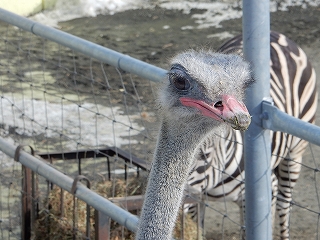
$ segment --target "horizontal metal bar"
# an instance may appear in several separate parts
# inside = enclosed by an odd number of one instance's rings
[[[264,128],[269,129],[275,131],[280,131],[285,132],[298,137],[316,145],[320,146],[320,127],[319,127],[308,122],[306,122],[291,116],[279,110],[279,109],[269,102],[263,101],[262,104],[262,119],[263,119],[262,123]]]
[[[107,215],[120,224],[132,231],[135,232],[137,227],[138,221],[138,217],[128,212],[87,188],[84,184],[78,183],[76,190],[75,196],[80,199],[84,201],[97,210]],[[25,152],[26,151],[21,151],[19,157],[19,162],[25,166],[29,168],[36,173],[44,177],[51,182],[64,189],[70,193],[72,186],[74,180],[55,169],[48,164]],[[0,150],[12,158],[14,158],[17,147],[10,143],[6,140],[0,137]]]
[[[44,159],[59,160],[84,159],[91,158],[102,158],[108,156],[112,157],[117,155],[118,156],[126,162],[131,163],[136,166],[142,169],[143,170],[150,170],[150,164],[143,160],[116,147],[110,147],[106,147],[102,149],[92,150],[91,149],[85,150],[79,150],[60,152],[38,153],[36,154],[39,156]]]
[[[146,79],[156,82],[162,82],[166,77],[167,71],[163,69],[144,62],[139,60],[104,47],[56,29],[41,24],[21,16],[15,14],[0,8],[0,20],[30,32],[38,36],[45,38],[79,52],[127,72],[132,73]]]

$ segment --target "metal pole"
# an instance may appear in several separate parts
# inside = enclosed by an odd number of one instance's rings
[[[280,131],[285,132],[298,137],[316,145],[320,146],[320,127],[315,125],[308,122],[303,121],[299,119],[289,115],[283,112],[268,102],[262,102],[263,114],[263,124],[264,128],[269,129],[275,131]]]
[[[243,28],[244,56],[251,64],[253,76],[257,82],[247,91],[246,104],[252,117],[252,122],[249,128],[245,133],[244,143],[245,171],[245,206],[246,240],[272,240],[271,201],[271,174],[270,161],[271,155],[270,132],[262,127],[262,101],[270,96],[270,27],[269,4],[269,0],[243,0]]]
[[[109,216],[120,224],[124,226],[131,231],[134,232],[136,231],[138,222],[138,217],[117,206],[108,200],[87,188],[87,187],[80,183],[78,183],[75,193],[76,197],[84,201],[91,206],[102,213]],[[70,192],[71,192],[74,180],[62,173],[55,169],[51,166],[44,162],[29,154],[24,151],[21,151],[18,158],[19,162],[36,173],[44,177],[49,181]],[[14,158],[17,147],[10,143],[6,140],[0,137],[0,151],[1,151],[12,158]]]

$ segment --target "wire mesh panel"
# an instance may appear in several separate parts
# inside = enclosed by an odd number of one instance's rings
[[[144,126],[147,120],[153,120],[153,113],[148,113],[145,104],[153,100],[153,91],[148,81],[139,81],[131,76],[87,57],[76,54],[70,50],[51,42],[36,37],[31,34],[14,29],[9,29],[5,31],[2,49],[2,71],[6,74],[2,74],[2,116],[7,116],[5,129],[24,137],[29,137],[39,151],[59,151],[63,149],[89,148],[98,146],[113,145],[117,146],[134,144],[142,141],[149,136]],[[36,137],[40,135],[47,140],[40,144]],[[53,139],[59,139],[59,141],[48,144]],[[13,125],[14,129],[9,128]]]
[[[320,151],[319,147],[312,144],[310,144],[306,151],[301,165],[301,174],[296,186],[293,191],[293,200],[290,204],[292,208],[292,214],[290,218],[290,228],[292,239],[320,239],[320,199],[319,172],[320,162],[318,156]]]
[[[93,184],[95,189],[98,185],[110,180],[109,190],[101,188],[104,193],[109,192],[106,196],[111,197],[119,196],[119,190],[123,197],[139,193],[138,188],[143,189],[144,181],[136,181],[133,189],[127,191],[126,187],[139,173],[140,179],[146,177],[131,161],[135,156],[149,164],[154,143],[152,133],[156,119],[151,108],[154,104],[153,86],[149,81],[143,80],[73,51],[55,43],[40,38],[14,27],[1,23],[0,27],[1,37],[0,47],[1,115],[1,136],[16,144],[31,145],[37,153],[49,160],[54,167],[66,174],[74,177],[80,174],[85,175]],[[2,156],[1,163],[1,215],[2,239],[20,238],[21,215],[20,211],[21,187],[21,166],[12,160]],[[52,191],[58,192],[55,187],[40,176],[38,180],[40,192],[38,200],[42,207],[39,212],[45,212],[54,207],[48,200],[54,198]],[[126,162],[121,160],[118,153],[120,149],[126,153]],[[71,158],[66,155],[72,150],[77,154]],[[53,158],[49,153],[60,153],[60,157]],[[117,189],[116,184],[123,185],[121,190]],[[112,151],[101,151],[112,147]],[[79,151],[85,152],[81,157]]]
[[[296,185],[293,190],[293,199],[290,203],[291,211],[289,227],[290,229],[290,239],[320,239],[320,227],[319,214],[320,210],[319,191],[319,166],[320,164],[318,156],[317,158],[320,147],[310,144],[305,153],[301,167],[301,173]],[[202,196],[206,204],[205,211],[205,221],[204,223],[205,233],[208,239],[235,239],[241,239],[243,226],[241,223],[241,215],[240,210],[236,204],[232,202],[215,202],[206,200],[206,196]],[[280,232],[279,217],[276,212],[273,224],[273,239],[280,239]]]
[[[21,191],[20,193],[21,188],[20,184],[22,179],[21,178],[21,166],[18,164],[10,164],[10,168],[6,162],[7,158],[1,154],[1,163],[2,167],[1,174],[1,189],[0,193],[1,197],[1,206],[0,204],[1,212],[1,239],[20,239],[21,223],[20,213],[21,211]]]
[[[146,175],[135,162],[138,158],[148,169],[154,148],[157,125],[154,102],[156,89],[150,82],[73,51],[58,44],[45,40],[6,24],[0,23],[0,66],[1,96],[0,108],[1,114],[1,136],[15,144],[31,145],[40,156],[50,162],[53,167],[72,177],[83,175],[89,180],[91,188],[129,210],[139,213],[141,203],[131,202],[140,206],[129,207],[130,196],[143,193],[146,181]],[[79,238],[89,238],[86,229],[88,222],[84,221],[86,204],[40,176],[36,176],[32,200],[38,216],[31,216],[32,221],[36,218],[42,220],[30,228],[35,239],[40,231],[43,235],[37,239],[49,239],[63,229],[51,224],[56,220]],[[292,239],[319,238],[319,161],[317,157],[319,149],[311,145],[305,156],[302,166],[302,174],[294,190],[290,226]],[[24,215],[22,201],[28,194],[22,186],[22,180],[25,176],[21,165],[1,154],[0,217],[1,239],[20,239]],[[242,216],[236,204],[229,202],[212,202],[209,195],[187,197],[186,202],[191,201],[198,208],[205,207],[204,233],[207,239],[241,239],[244,229]],[[178,230],[180,239],[195,239],[198,234],[195,226],[187,225],[184,214],[180,219],[185,230],[191,229],[191,234]],[[123,227],[115,225],[116,238],[129,238]],[[224,169],[218,169],[215,165],[210,167],[221,174],[225,174]],[[278,239],[278,227],[276,219],[274,237]],[[242,147],[242,143],[231,142],[238,145]],[[89,215],[94,218],[92,209]],[[242,177],[239,182],[244,182]]]

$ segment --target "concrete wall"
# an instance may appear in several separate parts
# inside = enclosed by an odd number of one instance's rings
[[[32,15],[41,11],[45,9],[49,9],[53,7],[55,4],[57,0],[0,0],[0,8],[10,11],[23,16],[27,16]]]

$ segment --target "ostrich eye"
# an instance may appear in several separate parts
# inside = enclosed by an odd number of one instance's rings
[[[190,78],[185,68],[179,64],[174,64],[171,69],[169,73],[169,78],[171,82],[171,83],[177,90],[184,91],[189,90],[191,87]]]
[[[172,78],[172,82],[176,89],[177,88],[179,90],[188,90],[190,88],[190,84],[189,80],[182,76],[175,76]]]

